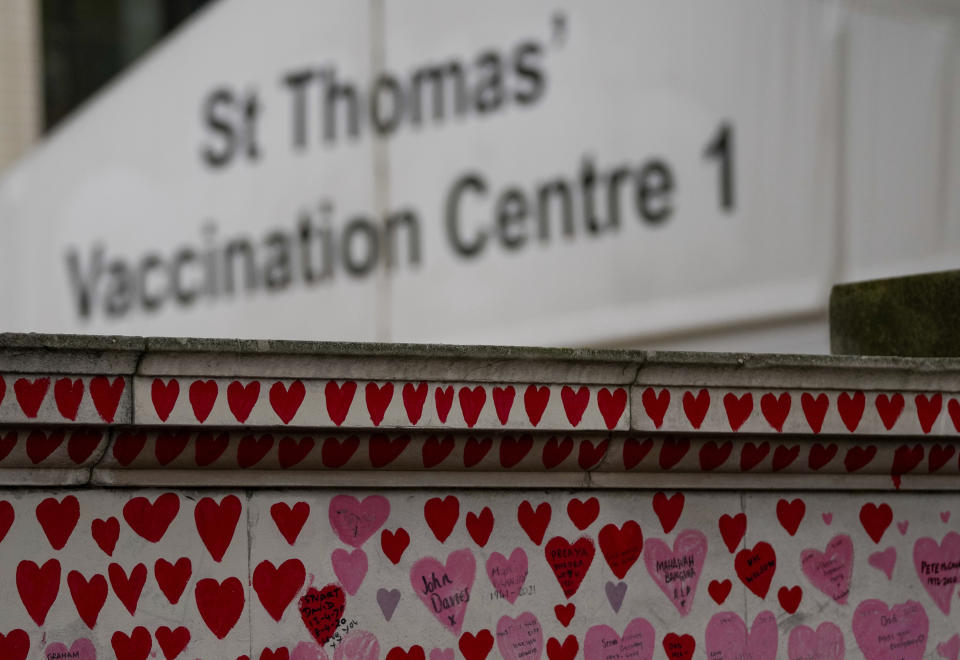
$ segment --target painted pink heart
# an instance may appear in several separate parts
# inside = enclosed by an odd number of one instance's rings
[[[415,562],[411,569],[410,578],[412,587],[424,605],[437,619],[446,628],[456,636],[460,635],[475,576],[476,563],[472,553],[468,548],[449,553],[445,565],[433,557],[426,557]]]
[[[364,580],[368,567],[368,561],[365,552],[361,549],[357,549],[350,552],[339,548],[333,551],[331,558],[334,572],[346,592],[351,595],[355,595]]]
[[[290,660],[328,660],[328,657],[323,648],[314,642],[299,642],[289,656]]]
[[[432,648],[429,654],[430,660],[454,660],[455,656],[452,648],[441,649],[437,648]]]
[[[888,580],[892,579],[892,573],[894,569],[897,557],[897,553],[894,547],[890,546],[886,550],[875,552],[868,557],[868,563],[875,568],[879,569],[886,574]]]
[[[48,645],[44,652],[44,658],[69,658],[72,660],[96,660],[97,656],[96,649],[91,641],[85,638],[80,638],[73,642],[69,650],[63,643],[56,642]]]
[[[836,536],[828,542],[824,553],[816,549],[806,549],[801,554],[801,566],[804,574],[814,586],[840,604],[846,604],[848,599],[853,568],[853,544],[851,539],[848,535],[842,534]]]
[[[775,660],[777,655],[778,631],[776,619],[771,611],[762,611],[756,617],[748,634],[745,622],[740,616],[732,612],[724,612],[714,615],[707,625],[705,637],[706,655],[711,660],[739,660],[745,658],[752,660]]]
[[[654,657],[655,641],[655,632],[653,626],[644,618],[635,618],[626,627],[621,637],[614,629],[606,625],[597,625],[588,629],[584,639],[583,650],[585,660],[649,660]]]
[[[953,593],[957,583],[960,579],[960,534],[949,532],[938,545],[933,538],[925,537],[918,539],[914,545],[913,558],[918,577],[929,595],[944,614],[949,615]]]
[[[515,603],[524,584],[528,573],[528,559],[524,550],[518,547],[514,549],[509,558],[498,552],[492,552],[486,563],[487,575],[499,598],[503,598],[512,604]]]
[[[954,634],[948,641],[938,644],[937,651],[940,656],[946,660],[958,660],[958,656],[960,656],[960,634]]]
[[[371,632],[360,630],[353,630],[336,648],[333,656],[334,660],[377,660],[380,656],[380,646],[377,637]]]
[[[898,529],[901,535],[905,535],[907,532],[909,524],[909,521],[896,522],[896,524]]]
[[[802,625],[792,629],[789,636],[788,647],[788,660],[805,660],[809,659],[826,660],[844,660],[845,654],[845,643],[841,629],[831,622],[823,622],[815,631],[810,627]]]
[[[539,660],[543,650],[543,631],[537,618],[531,612],[524,612],[515,618],[504,616],[499,619],[496,630],[496,637],[497,645],[503,660]]]
[[[833,513],[826,512],[822,514],[822,518],[825,524],[827,525],[831,525],[832,523],[833,517]]]
[[[870,599],[859,604],[854,613],[852,623],[853,632],[861,652],[867,660],[922,660],[925,651],[929,629],[929,620],[922,605],[914,601],[907,601],[890,608],[882,600]]]
[[[697,530],[684,530],[677,535],[672,550],[662,540],[654,538],[646,540],[644,551],[644,562],[650,575],[683,616],[687,615],[692,608],[697,586],[707,552],[707,537]]]
[[[338,495],[331,499],[329,507],[329,518],[331,526],[341,540],[348,545],[358,548],[380,528],[387,519],[390,513],[390,503],[385,497],[378,495],[371,495],[360,501],[349,495]]]

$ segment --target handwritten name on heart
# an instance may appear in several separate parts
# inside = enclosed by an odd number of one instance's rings
[[[390,503],[385,497],[378,495],[371,495],[359,502],[355,497],[348,495],[337,495],[330,501],[329,510],[329,518],[331,526],[341,540],[348,545],[358,548],[384,524],[390,513]]]
[[[844,660],[845,652],[845,644],[842,632],[839,627],[830,622],[823,622],[815,631],[810,627],[802,625],[792,629],[789,636],[788,647],[788,660],[806,660],[814,658],[818,660]]]
[[[499,597],[505,599],[512,604],[515,603],[526,580],[528,572],[528,559],[525,551],[519,547],[514,549],[509,558],[498,552],[492,552],[486,563],[486,569],[488,577]]]
[[[299,608],[302,619],[308,630],[321,647],[331,638],[337,627],[344,612],[346,605],[344,592],[340,586],[331,584],[324,587],[320,590],[311,587],[299,601]]]
[[[595,554],[595,547],[592,540],[588,537],[584,536],[571,543],[562,537],[555,537],[548,541],[545,547],[545,556],[558,581],[565,596],[569,598],[577,592],[591,564]]]
[[[96,660],[97,656],[95,647],[89,639],[81,638],[73,642],[69,650],[65,644],[59,642],[50,644],[46,647],[43,658],[68,658],[72,660]]]
[[[504,616],[500,618],[497,624],[496,635],[497,646],[503,660],[539,660],[542,654],[543,646],[543,631],[537,618],[530,612],[524,612],[515,618]]]
[[[627,625],[621,637],[613,628],[606,625],[599,625],[591,627],[586,634],[583,648],[585,660],[649,660],[653,657],[655,650],[655,632],[653,626],[644,618],[635,618]]]
[[[889,607],[883,601],[872,599],[860,603],[854,612],[852,626],[857,643],[866,660],[920,660],[924,656],[929,630],[929,620],[922,605],[914,601],[909,601]]]
[[[921,538],[916,541],[913,554],[915,569],[922,585],[941,611],[946,615],[950,613],[952,597],[956,586],[960,579],[960,534],[951,532],[944,536],[939,546],[933,538],[927,537]]]
[[[660,588],[668,597],[681,615],[686,616],[691,610],[707,552],[707,537],[697,530],[684,530],[677,535],[672,550],[660,539],[647,539],[643,556],[648,572]]]
[[[814,549],[806,549],[801,554],[801,566],[804,574],[814,586],[840,604],[846,604],[849,596],[853,565],[853,543],[849,536],[841,534],[834,537],[827,545],[825,552]]]
[[[752,660],[775,660],[777,654],[778,638],[777,620],[771,611],[763,611],[756,616],[748,634],[745,622],[740,616],[732,612],[724,612],[714,615],[707,625],[705,639],[707,657],[711,660],[739,660],[745,658]]]
[[[456,636],[460,635],[467,606],[470,600],[475,576],[476,564],[474,556],[468,548],[449,553],[445,564],[432,557],[422,558],[413,564],[410,575],[411,585],[423,604],[442,625]]]

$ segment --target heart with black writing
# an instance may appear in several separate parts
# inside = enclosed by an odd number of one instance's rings
[[[301,616],[308,630],[321,647],[331,638],[337,627],[345,609],[345,595],[341,587],[335,584],[330,584],[319,590],[311,587],[299,601],[299,608]]]

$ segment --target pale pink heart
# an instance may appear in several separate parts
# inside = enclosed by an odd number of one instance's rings
[[[333,551],[331,558],[334,571],[345,591],[351,595],[356,594],[364,579],[368,569],[368,561],[365,552],[360,549],[349,551],[339,548]]]
[[[824,552],[814,549],[806,549],[801,554],[801,566],[804,574],[814,586],[840,604],[846,604],[848,599],[853,568],[853,543],[849,536],[842,534],[836,536],[829,541]]]
[[[822,513],[822,518],[825,524],[827,525],[831,525],[832,523],[833,518],[833,514],[831,513]]]
[[[806,660],[810,659],[823,660],[844,660],[845,652],[845,645],[843,635],[839,627],[829,622],[823,622],[815,631],[810,627],[801,625],[792,629],[789,636],[788,647],[788,660]]]
[[[888,580],[892,579],[892,573],[894,569],[897,557],[897,552],[892,546],[881,552],[879,551],[872,554],[868,557],[868,563],[872,566],[880,570],[886,574]]]
[[[947,660],[957,660],[960,655],[960,634],[955,634],[946,642],[940,643],[937,647],[938,654],[943,658]]]
[[[390,515],[390,503],[385,497],[378,495],[371,495],[360,501],[349,495],[336,495],[330,502],[328,515],[331,526],[341,540],[346,544],[358,548],[380,528]]]
[[[378,660],[380,653],[380,646],[378,640],[374,634],[370,632],[361,630],[353,630],[346,636],[344,640],[336,649],[334,653],[334,660]]]
[[[745,622],[736,613],[730,612],[718,613],[711,618],[707,626],[705,635],[706,655],[710,660],[741,660],[745,658],[752,660],[776,660],[778,644],[778,631],[776,619],[771,611],[763,611],[757,615],[748,635]]]
[[[487,560],[486,565],[487,576],[500,598],[504,598],[512,604],[516,601],[525,582],[528,572],[528,559],[524,550],[518,547],[513,550],[509,559],[499,552],[493,552]]]
[[[315,643],[311,642],[299,642],[290,654],[290,660],[328,660],[328,657],[323,648]]]
[[[944,511],[940,513],[940,518],[943,523],[948,523],[950,519],[951,515],[951,511]]]
[[[654,657],[655,647],[655,632],[653,626],[644,618],[635,618],[628,624],[623,633],[622,637],[612,628],[606,625],[597,625],[588,629],[583,643],[583,651],[585,660],[649,660]]]
[[[454,660],[454,650],[451,648],[442,649],[436,648],[432,648],[429,655],[429,660]]]
[[[53,643],[47,646],[44,652],[44,658],[69,658],[72,660],[97,660],[96,649],[90,640],[85,638],[81,638],[74,641],[69,650],[63,643]]]
[[[660,588],[671,600],[680,614],[684,616],[688,614],[693,604],[697,586],[707,552],[707,537],[697,530],[684,530],[677,535],[672,550],[660,539],[653,538],[646,541],[644,549],[644,562],[649,573]]]
[[[882,600],[870,599],[859,604],[854,613],[852,623],[853,632],[861,652],[867,660],[922,660],[925,651],[929,629],[929,623],[926,612],[921,604],[914,601],[908,601],[890,608]]]
[[[503,660],[539,660],[542,654],[543,646],[543,634],[541,626],[536,617],[531,612],[524,612],[515,618],[504,616],[499,619],[496,630],[497,645]]]
[[[459,637],[475,577],[475,558],[468,548],[449,553],[445,565],[431,557],[422,558],[413,564],[410,575],[411,584],[421,601],[443,626],[455,635]]]
[[[898,529],[901,535],[905,535],[907,532],[909,524],[909,521],[896,522],[896,524]]]
[[[941,611],[946,615],[950,614],[952,596],[956,585],[960,578],[960,534],[949,532],[938,546],[935,540],[929,537],[920,538],[915,542],[913,555],[915,568],[922,585]]]

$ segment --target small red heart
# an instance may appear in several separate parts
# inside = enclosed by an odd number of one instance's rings
[[[155,578],[162,592],[171,604],[175,604],[179,601],[192,573],[192,565],[190,559],[186,557],[181,557],[174,564],[162,558],[156,561],[154,566]]]
[[[63,431],[51,431],[49,434],[40,430],[35,430],[30,432],[26,442],[26,452],[28,456],[33,464],[39,464],[54,452],[63,442],[65,435]]]
[[[856,445],[847,451],[844,461],[844,465],[846,470],[851,473],[863,468],[873,460],[877,452],[877,447],[872,445],[862,447]]]
[[[493,636],[489,630],[484,629],[479,631],[476,635],[466,632],[461,635],[459,641],[459,647],[466,660],[485,660],[493,646],[494,640]]]
[[[731,430],[736,431],[740,428],[750,415],[753,409],[753,401],[752,394],[748,392],[738,397],[732,392],[727,394],[722,398]]]
[[[624,440],[623,455],[624,469],[630,470],[637,466],[647,455],[652,448],[654,443],[652,438],[644,438],[642,441],[637,438],[629,437]]]
[[[383,419],[387,408],[392,400],[394,389],[392,382],[388,382],[380,386],[373,382],[368,382],[365,388],[365,396],[367,408],[370,418],[374,426],[379,426]]]
[[[43,626],[45,619],[50,608],[56,599],[59,588],[61,572],[61,567],[58,559],[50,559],[41,566],[29,560],[20,561],[16,570],[16,584],[22,602],[28,614],[38,626]]]
[[[546,386],[539,387],[531,384],[526,389],[524,395],[524,403],[526,412],[531,423],[535,427],[538,425],[549,401],[550,395],[550,388]]]
[[[588,388],[584,386],[579,387],[576,391],[568,386],[564,386],[561,390],[561,400],[568,420],[571,425],[575,427],[581,422],[584,413],[589,403],[590,397],[590,393]]]
[[[324,440],[321,452],[321,458],[325,467],[333,469],[341,467],[347,463],[359,447],[359,438],[355,436],[351,436],[340,441],[336,438],[330,437]]]
[[[414,645],[407,651],[406,651],[400,647],[394,647],[386,654],[386,660],[425,660],[425,656],[423,648],[418,645]]]
[[[60,414],[65,418],[75,422],[84,391],[84,385],[83,380],[79,378],[72,380],[69,378],[61,378],[56,381],[54,385],[54,395],[56,404]]]
[[[875,400],[875,406],[885,428],[889,431],[893,427],[900,415],[905,405],[904,397],[900,393],[896,393],[889,397],[883,393],[879,393]]]
[[[201,579],[195,585],[195,598],[200,616],[212,633],[219,639],[223,639],[236,624],[244,610],[245,600],[243,585],[238,578],[232,577],[219,582],[212,578]]]
[[[441,439],[434,436],[428,437],[424,443],[421,449],[423,465],[426,468],[431,468],[437,466],[445,460],[453,450],[455,446],[455,441],[453,435],[447,435]]]
[[[108,567],[108,574],[113,591],[133,617],[136,613],[138,602],[147,577],[147,567],[142,563],[138,563],[130,572],[129,576],[118,563],[110,563]]]
[[[800,445],[796,445],[792,447],[788,447],[780,444],[775,450],[772,462],[772,470],[775,472],[784,469],[790,465],[798,458],[800,451]]]
[[[111,638],[111,643],[115,653],[117,660],[146,660],[152,647],[152,638],[148,630],[142,626],[137,626],[129,636],[120,631],[114,632]]]
[[[619,528],[614,524],[607,524],[601,530],[598,536],[599,545],[603,555],[612,571],[617,578],[622,580],[639,557],[643,547],[643,535],[640,527],[634,520],[628,520]]]
[[[795,586],[789,589],[784,586],[779,589],[778,594],[778,599],[782,607],[787,613],[792,614],[796,612],[802,599],[803,592],[801,586]]]
[[[243,469],[251,468],[261,461],[272,448],[275,442],[273,436],[268,433],[259,437],[252,435],[243,436],[237,446],[237,462],[239,467]]]
[[[730,553],[733,553],[739,545],[745,533],[747,524],[747,518],[745,514],[741,512],[732,516],[725,514],[720,517],[718,523],[722,538]]]
[[[670,391],[665,388],[658,393],[651,387],[647,387],[641,395],[641,401],[648,416],[654,423],[658,430],[661,426],[670,402]]]
[[[766,458],[770,451],[770,443],[765,441],[757,446],[750,442],[746,442],[741,450],[740,467],[742,471],[748,471],[754,468]]]
[[[567,627],[575,614],[576,608],[575,604],[571,603],[564,605],[559,604],[554,607],[555,616],[564,627]]]
[[[215,562],[221,562],[231,542],[242,511],[242,506],[239,498],[235,495],[228,495],[223,497],[219,504],[212,497],[203,497],[195,506],[194,516],[197,530],[201,539]]]
[[[68,455],[75,464],[80,465],[84,463],[93,453],[99,447],[102,437],[102,431],[91,429],[77,429],[72,432],[68,443],[68,447],[67,451]]]
[[[923,394],[919,394],[915,397],[915,401],[918,418],[922,429],[925,434],[930,433],[933,425],[939,416],[942,408],[942,396],[939,392],[928,398]]]
[[[476,465],[483,459],[492,447],[493,442],[492,438],[485,438],[478,440],[472,437],[467,439],[464,450],[464,466],[468,468]]]
[[[548,658],[550,660],[575,660],[579,647],[579,643],[575,635],[568,635],[562,644],[555,638],[551,637],[548,641],[546,647]],[[574,607],[571,603],[570,607]]]
[[[141,452],[147,441],[147,434],[144,432],[120,432],[114,441],[112,451],[114,456],[120,465],[125,467],[130,465]]]
[[[778,397],[771,393],[766,393],[761,398],[761,411],[770,426],[778,432],[782,432],[786,420],[789,414],[792,402],[791,395],[787,392],[782,392]]]
[[[857,391],[852,396],[845,392],[841,392],[837,401],[838,411],[845,426],[852,433],[856,430],[861,420],[865,407],[865,394],[861,391]]]
[[[905,445],[901,445],[896,449],[891,469],[892,475],[902,475],[911,472],[922,460],[924,456],[924,447],[920,443],[912,447]]]
[[[394,532],[384,529],[381,533],[381,547],[384,553],[390,560],[394,564],[398,564],[410,542],[410,537],[406,530],[401,527]]]
[[[173,660],[183,652],[190,640],[191,636],[189,631],[185,626],[180,626],[173,630],[165,626],[160,626],[156,631],[155,635],[166,660]]]
[[[327,411],[329,416],[336,426],[341,426],[345,420],[350,408],[357,387],[355,381],[345,381],[341,387],[334,381],[329,381],[326,385],[324,391]]]
[[[660,467],[665,470],[671,469],[683,459],[690,449],[690,439],[685,437],[679,438],[665,437],[662,442],[659,460]]]
[[[893,513],[891,507],[885,503],[881,503],[879,506],[872,503],[866,503],[861,508],[859,516],[862,525],[869,536],[875,543],[879,543],[884,533],[891,523],[893,518]]]
[[[578,457],[578,464],[582,470],[589,470],[599,464],[606,454],[607,449],[609,445],[609,440],[605,439],[597,442],[596,446],[590,441],[585,439],[580,441]]]
[[[569,456],[572,451],[574,446],[574,442],[572,438],[568,436],[561,439],[556,436],[553,436],[545,443],[542,454],[542,461],[545,468],[549,470],[561,464]]]
[[[310,513],[310,507],[307,502],[299,501],[292,508],[284,502],[279,502],[272,505],[270,509],[271,516],[281,534],[291,546],[293,546],[302,529]]]
[[[515,439],[511,436],[503,436],[500,442],[500,463],[503,468],[508,469],[513,467],[522,461],[533,447],[533,436],[526,434]]]
[[[484,507],[478,516],[472,512],[468,512],[465,520],[467,529],[472,539],[481,547],[485,547],[488,541],[494,525],[494,517],[490,507]]]
[[[184,450],[190,439],[190,433],[187,431],[176,431],[174,432],[162,431],[156,436],[154,453],[158,463],[162,466],[166,466],[178,457]]]
[[[106,519],[94,519],[91,524],[91,534],[97,544],[108,556],[112,556],[117,541],[119,537],[119,520],[112,516]]]
[[[712,580],[708,586],[708,591],[711,597],[718,605],[722,605],[730,593],[732,586],[731,580],[727,579],[722,581]]]
[[[653,498],[653,508],[661,523],[664,533],[670,533],[676,525],[682,513],[684,507],[685,499],[684,495],[678,492],[668,498],[663,492],[657,492]]]
[[[776,553],[769,543],[760,541],[751,549],[743,549],[735,557],[735,569],[738,576],[747,588],[761,599],[765,598],[767,594],[776,569]]]
[[[296,440],[290,437],[285,437],[280,440],[278,448],[278,461],[282,469],[288,469],[296,465],[306,458],[315,446],[315,440],[307,435]]]
[[[729,458],[733,449],[733,445],[732,441],[728,441],[719,446],[712,440],[705,443],[700,449],[699,456],[700,466],[703,471],[711,471],[725,463]]]
[[[402,397],[404,405],[410,424],[416,425],[421,418],[424,405],[428,391],[427,383],[422,382],[417,385],[410,383],[406,383],[402,389]]]
[[[103,575],[96,574],[91,577],[89,581],[80,573],[74,570],[68,574],[67,583],[79,616],[90,629],[94,629],[100,612],[106,600],[108,593],[107,582]]]
[[[197,465],[201,467],[210,465],[217,461],[223,454],[229,446],[229,433],[223,433],[215,434],[212,432],[203,431],[197,434],[194,444],[195,461]]]
[[[558,536],[549,540],[544,547],[546,558],[558,581],[565,596],[569,599],[577,592],[592,562],[595,552],[594,544],[588,537],[584,536],[571,543],[564,538]]]
[[[49,542],[54,550],[60,550],[65,546],[79,519],[80,511],[78,499],[70,494],[59,501],[51,497],[45,499],[37,505],[35,510],[37,519],[41,526]]]
[[[298,559],[290,559],[276,567],[268,560],[261,561],[254,570],[252,584],[262,605],[269,615],[276,621],[280,621],[286,609],[300,590],[306,580],[306,572],[303,563]]]
[[[370,437],[368,445],[369,458],[373,467],[378,468],[384,467],[394,461],[404,450],[409,444],[411,439],[409,435],[403,435],[391,438],[383,434],[375,434]]]
[[[937,444],[932,446],[930,449],[928,461],[928,471],[932,473],[937,471],[941,468],[951,459],[955,452],[955,447],[951,445],[946,445],[942,446]]]
[[[496,412],[501,425],[506,425],[509,419],[509,415],[515,398],[515,389],[512,385],[504,388],[496,387],[492,388],[492,396]]]
[[[10,660],[26,660],[30,649],[30,639],[27,633],[21,629],[13,629],[5,635],[0,632],[0,657]],[[3,391],[0,387],[0,401],[2,401],[2,395]]]
[[[105,376],[98,376],[91,379],[90,384],[90,393],[97,411],[102,420],[108,423],[113,423],[115,415],[125,388],[126,380],[121,376],[117,376],[111,383]]]
[[[588,527],[595,521],[599,514],[600,509],[599,500],[595,497],[591,497],[584,501],[574,498],[569,501],[567,507],[567,512],[569,517],[575,526],[580,530],[584,530]]]
[[[203,423],[208,417],[215,403],[218,393],[218,385],[216,381],[212,380],[196,380],[190,386],[188,396],[196,418],[198,422]]]
[[[795,535],[801,523],[806,511],[805,503],[801,498],[797,498],[791,501],[784,499],[779,499],[776,509],[777,517],[781,525],[788,533],[791,537]]]
[[[179,383],[176,379],[172,379],[165,384],[161,379],[153,379],[151,390],[151,398],[158,417],[163,423],[167,420],[178,398],[179,392]]]
[[[269,393],[269,400],[274,411],[284,424],[289,424],[293,419],[297,413],[305,397],[306,391],[304,385],[299,379],[290,384],[289,388],[281,382],[275,382],[271,387]]]
[[[801,396],[801,405],[806,419],[809,426],[814,433],[820,433],[827,412],[829,408],[829,397],[824,393],[818,393],[815,398],[811,393],[804,392]]]
[[[50,381],[50,377],[43,377],[31,381],[24,378],[20,378],[14,382],[14,389],[17,400],[23,413],[29,418],[36,418],[44,398],[49,387]]]
[[[461,387],[458,393],[459,400],[464,421],[470,428],[474,427],[478,420],[486,400],[486,393],[483,387],[478,385],[472,389],[468,387]]]
[[[699,429],[708,411],[710,404],[710,398],[709,393],[706,389],[702,389],[695,395],[689,391],[684,393],[682,402],[685,414],[694,429]]]
[[[810,450],[808,460],[808,464],[811,470],[818,470],[824,467],[831,462],[836,455],[838,450],[837,444],[831,443],[825,446],[820,443],[815,443]]]
[[[678,635],[674,633],[668,633],[663,640],[663,648],[669,660],[690,660],[693,656],[696,645],[694,637],[688,634]]]
[[[259,381],[253,380],[245,385],[238,381],[231,382],[227,390],[228,405],[231,411],[238,422],[242,424],[247,420],[259,397],[260,391],[260,385]]]
[[[345,594],[339,585],[330,584],[319,590],[312,587],[308,589],[305,595],[300,598],[299,609],[305,625],[319,645],[325,645],[337,629],[345,607]],[[395,654],[393,649],[387,655],[387,660],[392,660],[401,656],[410,657],[403,654]],[[424,660],[423,650],[419,647],[415,647],[410,649],[413,654],[414,648],[419,649],[419,660]]]
[[[532,542],[539,546],[542,542],[547,528],[551,519],[552,513],[551,505],[547,502],[540,503],[535,510],[529,501],[525,500],[518,507],[518,521]]]
[[[155,543],[160,540],[179,511],[179,497],[174,493],[166,493],[161,495],[151,504],[146,497],[135,497],[128,501],[123,507],[123,516],[128,525],[139,535],[149,541]]]
[[[615,428],[621,418],[626,407],[627,399],[627,394],[624,388],[615,388],[613,392],[605,388],[601,388],[597,394],[597,400],[599,408],[607,429],[611,430]]]
[[[438,418],[441,423],[445,424],[454,399],[454,388],[448,385],[446,388],[436,387],[435,392],[435,402]]]
[[[424,506],[424,518],[438,540],[443,543],[451,534],[459,516],[459,501],[456,496],[450,495],[442,499],[438,497],[428,499]]]

